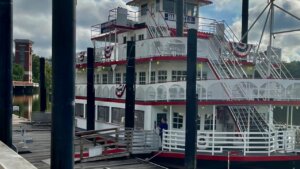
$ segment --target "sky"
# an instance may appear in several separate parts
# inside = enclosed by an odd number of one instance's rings
[[[52,16],[51,18],[52,9],[51,0],[13,0],[13,18],[14,26],[13,33],[14,39],[29,39],[35,42],[33,48],[35,54],[44,57],[51,58],[51,38]],[[126,7],[126,2],[130,0],[77,0],[76,29],[76,51],[86,50],[86,48],[93,46],[90,40],[91,32],[91,26],[107,21],[108,15],[108,11],[119,6]],[[200,8],[200,16],[217,19],[218,20],[224,20],[230,26],[237,36],[240,36],[241,24],[241,11],[242,0],[212,0],[214,4]],[[300,32],[295,32],[282,35],[277,35],[273,38],[274,46],[283,48],[283,55],[282,59],[285,61],[300,61]],[[275,9],[275,15],[274,30],[277,31],[291,29],[300,29],[300,21],[291,17],[277,9]],[[250,0],[249,19],[249,27],[267,4],[268,0]],[[279,6],[290,12],[300,18],[300,0],[276,0],[275,3]],[[262,17],[252,29],[249,36],[249,43],[258,44],[262,31],[263,26],[265,21],[266,15],[262,15]],[[262,48],[267,47],[269,37],[268,35],[269,29],[268,27],[262,40]]]

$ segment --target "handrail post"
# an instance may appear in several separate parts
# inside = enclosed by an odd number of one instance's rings
[[[80,161],[84,160],[83,159],[83,146],[82,137],[80,137]]]
[[[115,137],[116,144],[116,148],[118,148],[119,140],[119,128],[117,128],[115,129],[116,135],[116,139]]]

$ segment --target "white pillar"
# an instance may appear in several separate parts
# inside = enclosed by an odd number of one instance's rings
[[[289,106],[287,106],[287,114],[286,121],[286,125],[288,128],[289,120]]]
[[[115,29],[115,38],[114,42],[115,40],[114,46],[115,44],[113,51],[114,49],[114,60],[117,60],[116,56],[117,58],[116,50],[117,52],[117,43],[118,45],[117,40],[117,29]]]
[[[290,125],[292,129],[293,127],[293,106],[291,106],[291,110],[290,119]]]
[[[152,65],[152,58],[149,62],[148,75],[148,82],[150,85],[151,81],[151,77]],[[155,83],[155,82],[154,81],[154,83]]]
[[[172,105],[170,105],[169,112],[169,129],[170,131],[172,129],[172,125],[173,122],[172,119],[173,121],[172,117],[173,112],[172,114],[173,110],[173,109]]]
[[[273,126],[273,106],[271,105],[269,105],[269,126]]]

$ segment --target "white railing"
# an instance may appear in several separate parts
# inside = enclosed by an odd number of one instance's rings
[[[292,152],[295,148],[295,130],[288,130],[286,131],[264,132],[216,132],[210,131],[206,132],[198,131],[197,134],[197,152],[202,152],[214,154],[218,153],[222,153],[233,150],[240,152],[241,155],[252,154],[269,154],[276,151],[285,151]],[[164,130],[163,133],[162,146],[162,150],[167,151],[185,151],[185,131],[171,130]]]
[[[197,92],[199,95],[198,100],[227,100],[231,99],[236,100],[271,100],[269,99],[278,100],[299,100],[300,98],[299,92],[300,88],[300,80],[268,79],[225,79],[221,80],[206,80],[197,82]],[[172,100],[185,100],[186,88],[186,81],[180,81],[176,82],[172,82],[149,84],[142,85],[136,84],[136,99],[143,101],[157,101],[161,100],[165,101]],[[115,84],[95,84],[95,96],[101,98],[125,99],[125,94],[120,98],[116,97],[115,92],[117,85]],[[241,83],[248,84],[250,85],[244,85],[244,90],[247,94],[247,97],[240,95],[235,95],[231,94],[236,90],[236,86]],[[86,84],[76,84],[76,96],[86,96]],[[221,83],[226,83],[227,89],[231,97],[229,97]]]

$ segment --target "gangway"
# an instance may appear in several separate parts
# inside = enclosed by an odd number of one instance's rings
[[[159,150],[159,143],[160,137],[153,131],[136,130],[132,129],[116,128],[111,128],[107,129],[100,130],[76,132],[76,138],[74,142],[75,157],[75,161],[84,162],[103,160],[130,156],[132,154],[142,154],[151,153]]]

